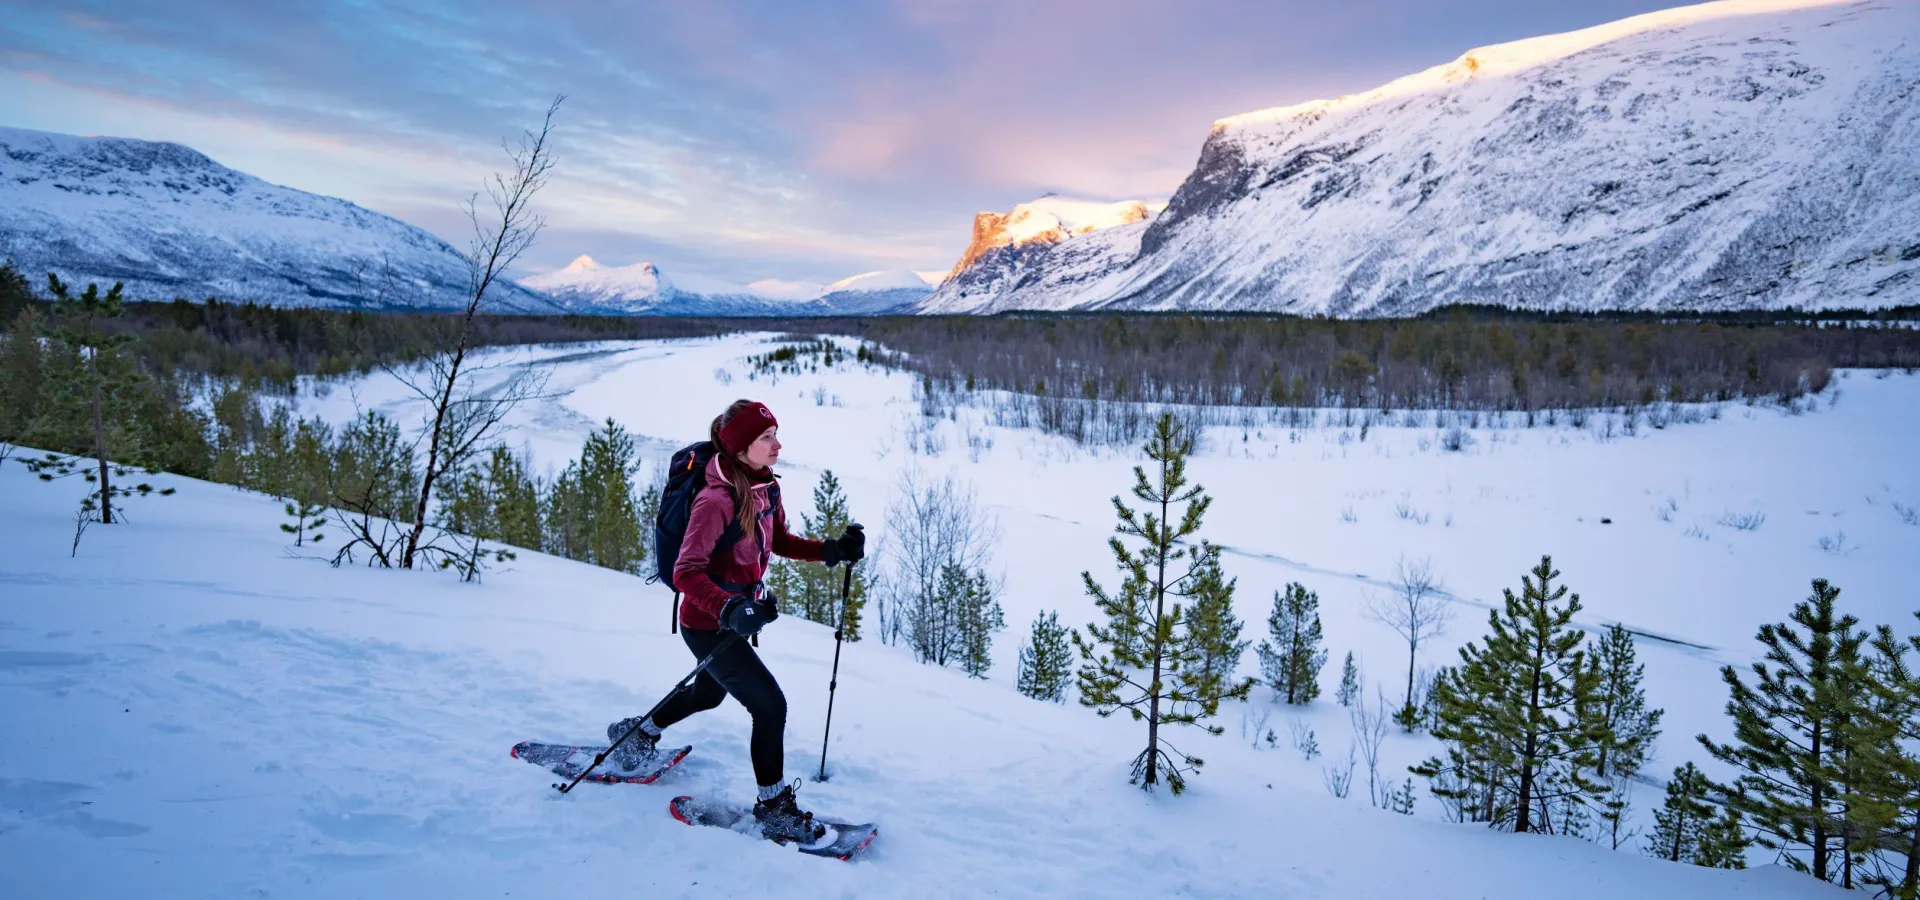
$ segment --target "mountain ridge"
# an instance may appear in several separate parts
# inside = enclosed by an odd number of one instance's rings
[[[917,309],[950,313],[1010,310],[1236,310],[1348,316],[1413,315],[1439,306],[1485,304],[1527,309],[1664,311],[1893,306],[1913,302],[1920,261],[1920,30],[1920,16],[1910,4],[1794,0],[1733,0],[1657,12],[1577,31],[1486,47],[1359,94],[1225,117],[1213,124],[1195,167],[1161,212],[1134,234],[1115,229],[1071,237],[1026,260],[981,274],[979,262],[954,275]]]
[[[218,299],[275,305],[341,308],[446,310],[464,306],[469,277],[464,257],[450,245],[419,228],[340,199],[276,185],[225,166],[182,144],[113,137],[86,137],[0,126],[0,255],[37,280],[51,271],[72,282],[123,282],[130,300]],[[510,281],[500,281],[488,303],[502,312],[561,313],[559,305]]]

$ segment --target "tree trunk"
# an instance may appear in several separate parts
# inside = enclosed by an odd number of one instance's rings
[[[1897,896],[1904,898],[1912,898],[1916,896],[1916,889],[1920,889],[1920,811],[1916,811],[1910,835],[1910,842],[1906,853],[1907,859],[1904,873]]]
[[[1300,624],[1297,620],[1294,624],[1294,632],[1286,662],[1287,692],[1287,703],[1291,705],[1296,702],[1297,687],[1300,679],[1300,661],[1302,651],[1300,629]]]
[[[415,511],[415,519],[407,541],[401,563],[402,568],[411,569],[425,525],[428,505],[434,483],[439,473],[441,435],[468,341],[471,321],[478,302],[478,297],[469,307],[465,323],[461,329],[459,342],[447,375],[445,385],[436,403],[434,422],[431,431],[427,458]]]
[[[1164,598],[1166,591],[1166,568],[1170,545],[1171,526],[1168,521],[1169,499],[1163,494],[1161,499],[1162,515],[1160,519],[1161,534],[1156,536],[1157,569],[1154,590],[1156,600],[1155,615],[1151,624],[1153,629],[1153,673],[1150,681],[1148,758],[1145,783],[1150,786],[1157,782],[1157,751],[1158,705],[1160,697],[1160,681],[1165,648],[1161,640],[1160,618],[1164,615]],[[1161,461],[1161,487],[1165,488],[1167,482],[1166,461]]]
[[[1521,774],[1516,815],[1516,833],[1527,833],[1530,827],[1530,807],[1538,739],[1537,733],[1529,725],[1524,752],[1521,762]],[[1529,703],[1527,708],[1528,718],[1532,718],[1534,711],[1538,709],[1541,677],[1539,656],[1544,654],[1544,647],[1538,647],[1531,677]],[[1544,631],[1538,641],[1544,643]]]
[[[1823,723],[1815,722],[1811,733],[1809,773],[1810,805],[1813,821],[1812,853],[1813,857],[1812,869],[1816,877],[1823,881],[1828,879],[1828,835],[1820,769],[1822,754]]]
[[[1611,744],[1611,737],[1614,733],[1613,727],[1613,708],[1615,701],[1610,688],[1609,694],[1602,708],[1602,720],[1609,726],[1607,731],[1608,739],[1601,742],[1596,768],[1596,774],[1602,778],[1607,778],[1607,769],[1608,755]]]
[[[93,436],[98,468],[98,485],[101,504],[101,524],[112,524],[109,473],[105,432],[103,418],[103,389],[97,365],[99,348],[95,345],[89,359],[89,370],[92,376],[92,407],[91,412]]]
[[[1413,707],[1412,692],[1414,688],[1415,676],[1415,665],[1417,650],[1417,639],[1409,639],[1409,663],[1404,707],[1408,711],[1408,718],[1411,719],[1411,711]],[[1414,634],[1413,627],[1410,623],[1409,633]]]

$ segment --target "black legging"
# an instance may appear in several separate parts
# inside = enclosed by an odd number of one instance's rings
[[[695,713],[717,707],[730,694],[748,710],[752,718],[750,749],[757,784],[765,787],[783,781],[783,742],[787,708],[784,693],[746,639],[735,639],[699,675],[690,689],[677,692],[653,718],[655,726],[665,729]],[[696,659],[703,659],[713,652],[727,632],[682,627],[679,632]]]

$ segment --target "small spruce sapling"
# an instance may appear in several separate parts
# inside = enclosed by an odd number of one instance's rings
[[[1359,698],[1363,685],[1363,681],[1352,652],[1347,651],[1343,665],[1341,681],[1336,696],[1341,706],[1349,707]]]

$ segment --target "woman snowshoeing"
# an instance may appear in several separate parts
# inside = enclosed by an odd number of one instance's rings
[[[679,621],[682,638],[697,660],[719,651],[689,689],[677,692],[649,721],[622,720],[608,727],[609,742],[631,732],[630,738],[612,749],[614,763],[632,771],[651,759],[662,730],[700,711],[715,708],[730,694],[752,715],[750,750],[758,791],[753,813],[767,836],[785,840],[810,840],[817,834],[811,814],[798,808],[794,794],[799,780],[783,785],[783,748],[787,706],[781,688],[746,639],[778,616],[777,600],[761,586],[772,552],[793,560],[850,565],[864,557],[864,535],[856,524],[835,540],[815,541],[792,535],[775,489],[772,469],[780,452],[777,421],[765,404],[739,399],[711,423],[710,438],[716,450],[706,469],[704,486],[694,499],[673,574],[674,587],[684,595]],[[719,547],[730,523],[741,537],[729,547]],[[740,637],[721,645],[728,631]]]

